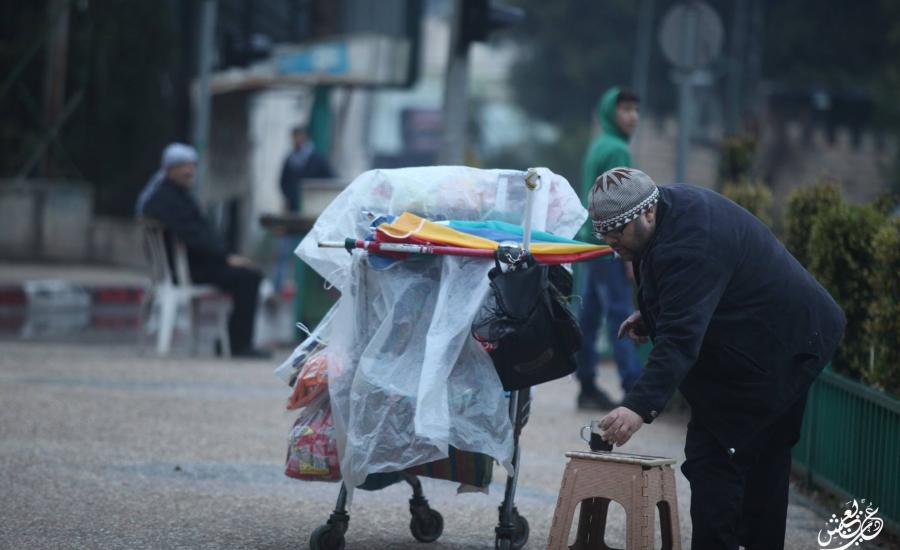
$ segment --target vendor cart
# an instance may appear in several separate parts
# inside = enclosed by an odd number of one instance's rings
[[[342,550],[350,521],[348,504],[356,488],[373,491],[403,480],[412,487],[410,532],[420,542],[435,542],[443,532],[443,516],[429,506],[418,478],[421,474],[486,489],[490,477],[476,483],[459,475],[432,474],[433,467],[455,452],[496,461],[506,469],[507,478],[495,533],[495,548],[506,550],[523,548],[529,538],[529,524],[514,506],[520,459],[519,437],[530,416],[531,388],[504,390],[484,343],[473,338],[472,323],[489,293],[488,271],[496,264],[483,258],[516,263],[522,256],[508,251],[532,249],[539,261],[558,264],[612,254],[606,247],[570,241],[587,215],[567,181],[543,168],[527,172],[471,169],[460,166],[370,171],[356,180],[324,211],[296,253],[342,293],[339,302],[276,373],[297,390],[297,374],[312,353],[328,353],[328,412],[340,468],[329,480],[342,479],[336,505],[327,522],[312,532],[310,550]],[[505,241],[518,232],[518,242]],[[500,234],[505,242],[491,241]]]

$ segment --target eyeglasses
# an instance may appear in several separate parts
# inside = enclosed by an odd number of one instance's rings
[[[599,239],[604,239],[608,236],[618,237],[621,236],[625,228],[631,223],[630,221],[618,227],[608,231],[593,231],[594,236]]]

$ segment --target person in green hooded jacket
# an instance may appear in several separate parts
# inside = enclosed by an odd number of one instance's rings
[[[624,392],[628,391],[640,376],[641,368],[635,345],[631,341],[618,339],[615,333],[633,309],[630,265],[616,258],[612,261],[595,261],[582,266],[580,276],[580,290],[583,300],[579,315],[579,322],[584,335],[582,348],[578,354],[576,375],[582,387],[576,402],[580,409],[609,410],[616,405],[595,383],[595,367],[598,359],[595,342],[604,317]],[[581,196],[585,202],[597,177],[608,170],[618,167],[632,167],[632,162],[628,141],[637,127],[639,99],[634,93],[614,86],[603,94],[597,105],[596,118],[602,132],[590,143],[584,161]],[[590,242],[601,242],[592,235],[588,222],[580,233],[580,239]]]

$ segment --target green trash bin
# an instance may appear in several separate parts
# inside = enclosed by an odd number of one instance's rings
[[[339,297],[339,292],[334,288],[326,288],[326,281],[303,261],[295,257],[294,264],[294,280],[296,292],[294,298],[294,317],[298,323],[302,323],[310,329],[314,328],[336,302]],[[304,332],[297,328],[297,336],[301,338],[305,336]]]

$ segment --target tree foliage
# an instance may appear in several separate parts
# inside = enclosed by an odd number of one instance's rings
[[[739,183],[728,183],[723,186],[721,191],[723,195],[734,201],[754,215],[767,225],[771,227],[773,223],[772,209],[773,205],[773,195],[770,189],[763,182],[754,182],[746,180]]]
[[[896,61],[896,51],[886,47],[890,28],[898,24],[890,16],[892,0],[877,1],[833,0],[825,3],[815,0],[765,0],[765,11],[763,63],[765,76],[784,85],[811,87],[815,86],[842,89],[869,89],[881,76],[881,71],[886,64]]]
[[[159,152],[166,141],[172,141],[175,116],[172,75],[179,43],[169,3],[162,4],[137,0],[100,1],[70,3],[69,38],[67,45],[66,102],[80,94],[82,98],[60,130],[58,142],[52,142],[47,151],[53,176],[87,180],[95,185],[98,212],[130,216],[137,193],[158,164]],[[46,135],[42,119],[42,96],[44,72],[44,47],[30,59],[25,55],[48,31],[50,20],[46,1],[30,2],[3,0],[3,24],[6,28],[0,54],[5,66],[14,66],[22,61],[24,69],[9,94],[0,99],[0,170],[4,177],[18,173]],[[42,175],[40,171],[34,170],[26,176]]]
[[[866,379],[875,386],[900,396],[900,275],[900,217],[894,217],[882,226],[873,239],[873,251],[874,261],[871,273],[870,283],[875,297],[869,308],[869,316],[866,327],[872,352],[870,368],[866,370]]]
[[[798,188],[789,195],[785,224],[785,245],[798,261],[808,268],[811,262],[810,241],[811,230],[813,223],[821,212],[839,206],[843,201],[840,188],[836,182],[828,181],[822,181],[810,186]]]
[[[632,82],[639,2],[628,0],[553,2],[538,0],[519,0],[515,2],[528,12],[528,22],[509,33],[520,47],[520,55],[512,70],[511,80],[515,102],[533,119],[552,124],[559,132],[559,140],[527,153],[531,156],[518,160],[519,165],[545,165],[570,178],[580,178],[582,157],[591,137],[592,119],[597,101],[604,91],[613,85],[630,86]],[[661,103],[671,105],[673,101],[672,87],[654,39],[650,55],[651,67],[648,97],[642,99],[642,110],[651,110]],[[660,12],[671,0],[657,1],[657,19]],[[514,156],[524,154],[520,151],[509,151]]]

